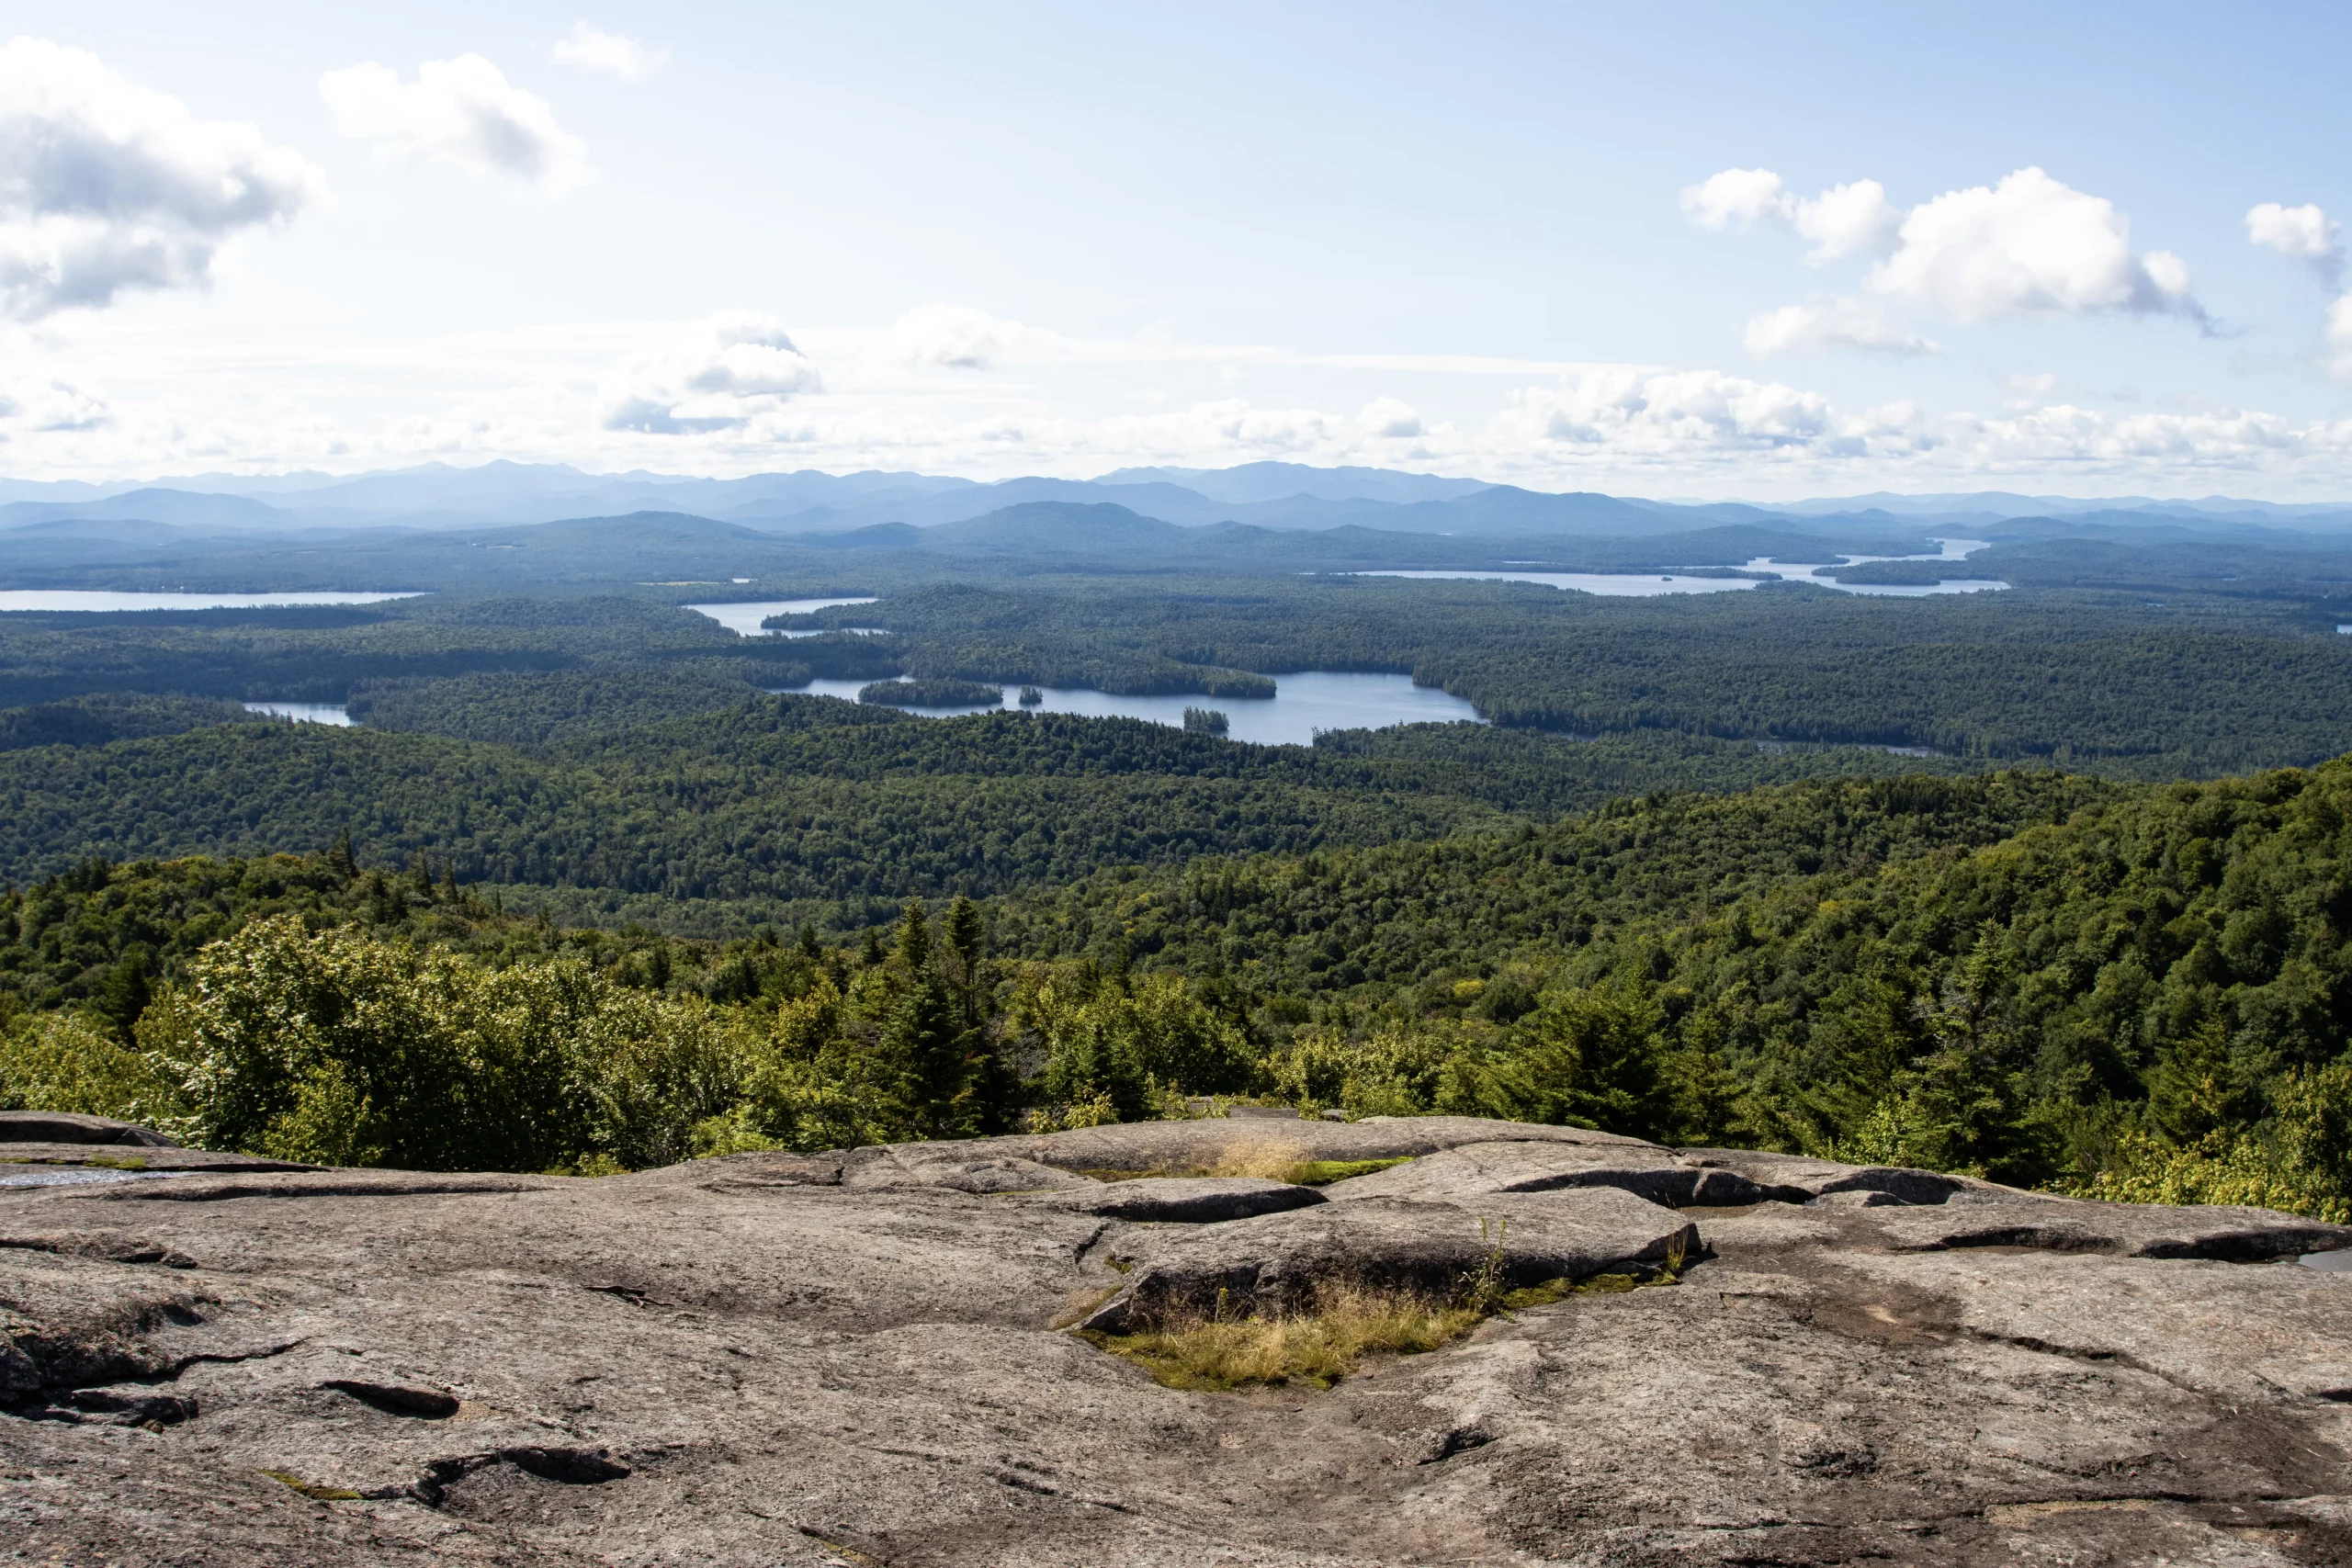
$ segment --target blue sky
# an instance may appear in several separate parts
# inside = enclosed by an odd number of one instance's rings
[[[413,5],[384,8],[1,6],[0,244],[0,471],[25,478],[525,458],[720,474],[799,467],[1087,475],[1131,463],[1360,462],[1656,495],[1781,497],[1890,489],[2332,497],[2352,494],[2352,320],[2330,225],[2351,210],[2337,79],[2352,28],[2341,7],[2035,6],[1252,7],[576,6]]]

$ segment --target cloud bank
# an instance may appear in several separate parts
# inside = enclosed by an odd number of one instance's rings
[[[2186,263],[2168,251],[2133,251],[2128,219],[2109,200],[2071,188],[2037,166],[2014,171],[1995,185],[1951,191],[1903,211],[1890,204],[1880,183],[1864,179],[1800,198],[1771,170],[1724,170],[1682,192],[1682,207],[1694,224],[1719,231],[1742,231],[1763,223],[1783,227],[1814,243],[1806,260],[1816,265],[1863,255],[1876,258],[1861,280],[1862,293],[1783,308],[1749,321],[1746,336],[1752,352],[1770,354],[1842,347],[1896,353],[1931,352],[1934,344],[1885,315],[1889,305],[1961,325],[2021,316],[2171,315],[2210,326]]]
[[[762,414],[776,412],[791,397],[822,389],[821,375],[774,318],[751,312],[725,312],[687,329],[662,351],[632,359],[606,390],[598,423],[602,430],[671,436],[739,430]]]
[[[131,290],[202,288],[222,246],[242,231],[281,226],[321,196],[321,174],[295,151],[269,145],[250,124],[197,120],[178,99],[134,85],[85,51],[20,37],[0,48],[0,310],[18,321],[34,321],[71,308],[102,309]]]
[[[319,90],[342,134],[372,142],[383,155],[436,160],[481,175],[513,177],[554,194],[571,189],[595,177],[583,143],[559,125],[545,100],[509,83],[496,65],[481,56],[468,53],[452,60],[424,62],[413,82],[404,82],[393,69],[370,62],[327,73],[320,80]]]

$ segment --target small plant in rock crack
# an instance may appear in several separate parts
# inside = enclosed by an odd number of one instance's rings
[[[1478,1266],[1464,1274],[1459,1297],[1462,1308],[1481,1317],[1498,1314],[1508,1318],[1511,1315],[1506,1305],[1507,1292],[1504,1245],[1509,1218],[1495,1220],[1480,1216],[1481,1237],[1487,1249]]]

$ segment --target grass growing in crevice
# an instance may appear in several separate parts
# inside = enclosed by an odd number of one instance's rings
[[[1085,1335],[1102,1349],[1139,1364],[1163,1387],[1224,1393],[1248,1384],[1331,1386],[1371,1354],[1419,1354],[1437,1348],[1475,1328],[1487,1314],[1472,1306],[1450,1304],[1419,1292],[1343,1285],[1324,1290],[1311,1312],[1231,1319],[1219,1314],[1173,1318],[1155,1327],[1126,1336]]]
[[[1211,1164],[1146,1168],[1092,1168],[1080,1169],[1075,1173],[1106,1182],[1158,1178],[1245,1177],[1272,1179],[1295,1185],[1320,1186],[1408,1163],[1413,1156],[1359,1160],[1314,1160],[1292,1145],[1250,1143],[1227,1146]]]
[[[1609,1272],[1578,1280],[1564,1277],[1513,1290],[1506,1280],[1504,1242],[1508,1223],[1480,1221],[1487,1250],[1478,1266],[1464,1273],[1449,1295],[1340,1281],[1322,1287],[1307,1311],[1241,1316],[1231,1313],[1222,1290],[1215,1311],[1174,1314],[1156,1325],[1125,1335],[1084,1333],[1080,1336],[1107,1352],[1137,1363],[1163,1386],[1190,1391],[1227,1392],[1250,1384],[1331,1387],[1369,1355],[1430,1352],[1470,1332],[1487,1318],[1555,1303],[1575,1295],[1615,1293],[1649,1286],[1677,1284],[1688,1259],[1685,1241],[1677,1236],[1661,1265],[1647,1273]],[[1116,1292],[1114,1289],[1077,1293],[1053,1325],[1077,1324]]]

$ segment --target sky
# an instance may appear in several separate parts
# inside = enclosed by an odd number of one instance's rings
[[[2040,494],[2352,499],[2352,307],[2336,222],[2352,215],[2341,78],[2352,9],[2313,5],[1623,6],[560,6],[0,4],[0,477],[97,479],[522,460],[718,475],[808,468],[1085,478],[1129,465],[1367,464],[1560,489],[1713,500],[2000,489]]]

